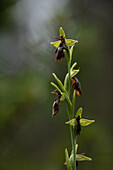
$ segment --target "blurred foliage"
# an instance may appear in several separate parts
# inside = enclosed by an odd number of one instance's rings
[[[85,152],[88,156],[93,158],[93,161],[89,162],[84,162],[79,164],[79,169],[86,170],[86,169],[109,170],[113,169],[112,162],[113,147],[112,146],[113,140],[112,133],[113,107],[112,109],[113,88],[113,78],[112,74],[113,70],[112,44],[113,40],[113,23],[112,19],[113,15],[113,6],[111,1],[99,0],[100,1],[89,0],[85,1],[81,0],[70,0],[61,2],[45,1],[33,1],[1,0],[0,5],[0,90],[0,170],[32,170],[41,169],[56,170],[67,169],[64,165],[64,148],[68,148],[71,152],[70,143],[69,129],[65,122],[68,121],[67,114],[64,103],[60,102],[60,111],[56,117],[51,118],[51,109],[55,96],[51,94],[53,87],[51,87],[50,82],[54,80],[52,76],[52,72],[56,73],[60,79],[64,80],[64,76],[67,68],[65,60],[60,63],[55,63],[54,47],[50,47],[49,42],[54,41],[53,36],[58,36],[59,27],[62,26],[67,34],[67,38],[77,39],[80,42],[75,46],[74,51],[73,62],[77,61],[77,65],[76,68],[80,67],[80,75],[78,72],[78,77],[81,83],[83,93],[83,97],[76,97],[76,112],[81,105],[83,108],[83,117],[95,120],[95,123],[87,127],[82,128],[81,134],[78,139],[80,144],[78,150],[79,153]]]
[[[3,29],[7,29],[12,28],[12,26],[14,22],[12,20],[11,13],[10,15],[9,9],[13,7],[11,6],[14,6],[16,4],[17,0],[1,0],[0,3],[0,29],[2,30]]]

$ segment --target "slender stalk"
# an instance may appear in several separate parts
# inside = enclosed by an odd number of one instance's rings
[[[70,126],[71,140],[73,153],[73,157],[74,159],[72,168],[74,169],[72,170],[76,170],[76,148],[75,147],[76,143],[75,138],[76,140],[76,132],[75,128],[74,128],[71,126]],[[73,97],[72,106],[70,110],[68,107],[68,112],[69,120],[73,118],[74,114],[74,110],[75,98],[75,92],[73,93]],[[67,59],[68,67],[69,81],[69,90],[68,88],[69,95],[68,93],[70,99],[70,83],[71,79],[70,70],[71,64],[70,53],[68,53]]]

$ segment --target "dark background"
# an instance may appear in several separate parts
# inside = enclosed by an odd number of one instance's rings
[[[59,63],[55,63],[55,56],[54,52],[55,48],[50,45],[50,41],[54,41],[54,36],[59,36],[59,28],[61,25],[64,29],[68,38],[78,39],[79,43],[74,47],[73,62],[77,61],[80,72],[77,76],[81,83],[83,93],[82,97],[76,97],[76,112],[79,107],[83,107],[83,117],[91,119],[95,119],[95,123],[87,127],[82,128],[81,134],[78,138],[79,147],[78,152],[85,153],[94,160],[90,162],[83,162],[79,163],[79,170],[109,170],[113,169],[113,165],[112,161],[113,157],[113,138],[112,131],[113,109],[112,105],[113,91],[113,58],[112,54],[113,48],[113,5],[112,1],[106,0],[58,0],[54,1],[50,0],[1,0],[0,3],[0,170],[62,170],[67,168],[64,165],[65,160],[64,153],[65,148],[68,148],[69,154],[71,151],[71,147],[69,127],[65,123],[68,119],[65,102],[60,104],[60,110],[57,116],[51,118],[51,109],[55,96],[51,94],[52,88],[50,82],[55,81],[51,74],[55,72],[62,81],[67,71],[66,59]]]

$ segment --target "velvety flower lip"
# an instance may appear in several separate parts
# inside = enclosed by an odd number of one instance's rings
[[[71,78],[72,82],[72,88],[74,88],[77,95],[81,96],[82,95],[81,86],[79,81],[75,76]]]
[[[52,117],[54,117],[59,111],[59,105],[61,96],[62,96],[60,92],[56,89],[57,90],[55,90],[51,93],[58,95],[58,96],[54,101],[52,108]]]
[[[80,135],[81,128],[80,121],[80,117],[79,115],[76,119],[77,123],[76,131],[77,135]]]
[[[65,42],[65,38],[62,37],[64,36],[60,36],[60,39],[59,40],[61,41],[58,47],[58,49],[57,47],[55,51],[56,55],[56,62],[61,61],[65,58],[65,55],[63,50],[66,50],[68,53],[69,51],[66,46]],[[58,39],[58,38],[57,37],[57,39]]]
[[[58,98],[57,97],[54,101],[53,105],[52,116],[53,118],[59,111],[59,105],[60,99]]]

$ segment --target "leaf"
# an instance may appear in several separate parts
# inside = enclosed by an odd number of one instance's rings
[[[79,108],[76,114],[76,119],[79,115],[80,117],[81,119],[82,114],[82,110],[84,109],[80,108]]]
[[[61,42],[60,40],[58,41],[53,42],[49,43],[51,44],[55,47],[58,48],[58,47]]]
[[[70,39],[66,39],[65,42],[67,46],[72,46],[76,43],[78,43],[78,41],[76,40]]]
[[[70,72],[72,78],[73,77],[79,72],[79,69],[75,70],[74,70]]]
[[[60,36],[64,36],[62,37],[65,38],[65,33],[62,27],[60,27]]]
[[[76,160],[79,161],[91,161],[92,159],[84,155],[80,154],[76,154]]]
[[[87,126],[96,121],[94,120],[90,120],[81,118],[80,121],[81,126]]]
[[[67,147],[65,150],[65,155],[66,161],[65,165],[66,164],[68,170],[71,170],[71,167],[69,157]]]

